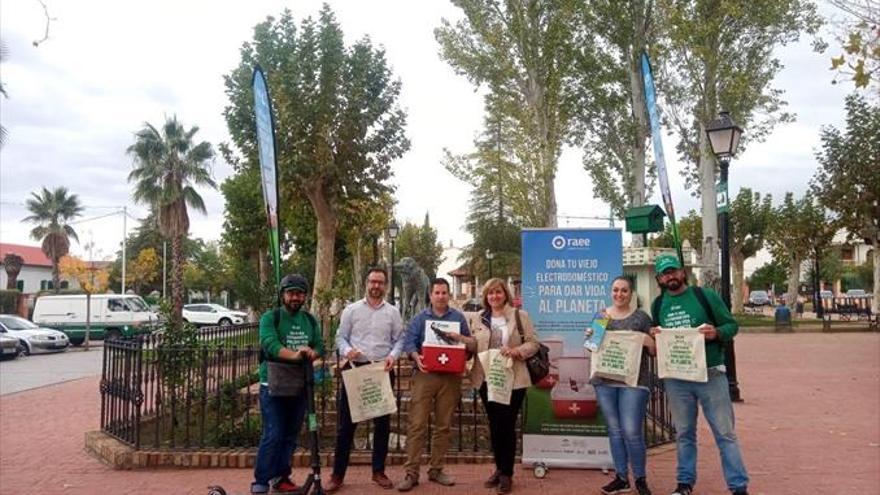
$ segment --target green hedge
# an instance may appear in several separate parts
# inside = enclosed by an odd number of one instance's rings
[[[17,314],[18,305],[18,301],[21,294],[20,291],[14,289],[12,290],[0,290],[0,313],[7,314]]]

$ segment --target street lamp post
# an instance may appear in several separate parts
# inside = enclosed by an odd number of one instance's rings
[[[389,297],[390,304],[395,304],[395,288],[393,274],[395,259],[395,240],[399,231],[398,226],[393,219],[388,228],[387,234],[390,241],[390,264],[388,272],[388,283],[390,284]]]
[[[494,254],[490,249],[486,249],[485,252],[485,256],[488,262],[488,274],[489,278],[492,278],[493,276],[492,262],[494,258]]]
[[[721,111],[718,117],[706,127],[707,136],[711,144],[713,152],[719,161],[720,169],[720,180],[717,187],[717,203],[720,226],[721,262],[721,296],[728,309],[731,309],[730,290],[730,256],[728,173],[730,158],[736,153],[742,132],[741,128],[736,125],[730,116],[729,112]],[[725,360],[731,400],[736,401],[742,401],[736,374],[736,364],[734,344],[732,340],[725,348]]]

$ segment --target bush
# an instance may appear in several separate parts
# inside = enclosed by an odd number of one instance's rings
[[[7,314],[17,314],[18,306],[18,301],[21,294],[19,290],[13,289],[11,290],[0,290],[0,313]]]

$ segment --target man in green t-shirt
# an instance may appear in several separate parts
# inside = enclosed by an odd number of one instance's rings
[[[664,384],[676,431],[677,449],[677,487],[672,495],[691,495],[696,479],[697,441],[696,436],[698,409],[699,404],[711,428],[721,456],[723,470],[728,489],[735,495],[747,495],[748,477],[734,430],[734,415],[724,363],[724,343],[731,341],[738,331],[738,325],[719,295],[713,289],[688,287],[685,272],[678,257],[672,254],[660,254],[655,259],[655,270],[658,282],[663,292],[651,306],[655,326],[651,328],[652,336],[662,332],[662,328],[696,328],[705,338],[708,381],[704,383],[665,378]]]
[[[259,400],[262,420],[262,431],[251,488],[251,494],[280,493],[295,493],[298,489],[291,479],[291,458],[296,446],[296,440],[304,419],[307,405],[307,398],[304,393],[294,396],[274,396],[269,393],[267,366],[266,360],[295,362],[307,359],[313,361],[323,354],[323,344],[320,328],[314,316],[302,309],[309,288],[307,280],[299,274],[289,274],[282,279],[280,288],[282,308],[270,310],[263,314],[260,320],[260,342],[265,359],[259,366],[260,392]]]

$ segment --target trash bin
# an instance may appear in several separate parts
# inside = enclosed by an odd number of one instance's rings
[[[775,327],[776,331],[784,330],[788,331],[792,331],[791,310],[784,304],[780,304],[776,309],[774,314],[775,320]]]

